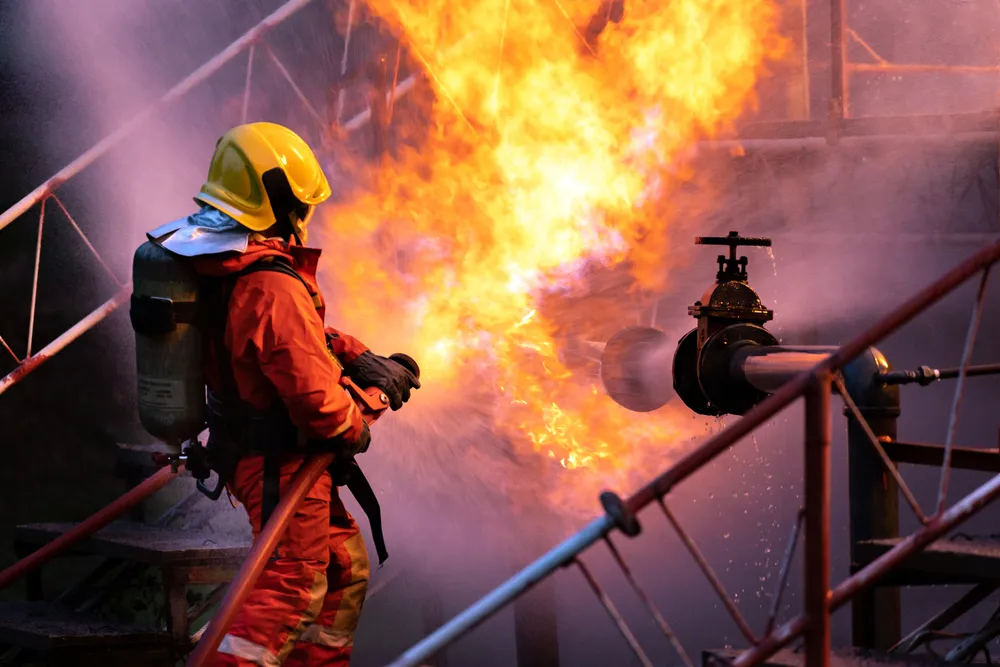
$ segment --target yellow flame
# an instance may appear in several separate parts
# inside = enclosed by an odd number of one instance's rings
[[[753,87],[766,61],[781,54],[783,42],[776,33],[778,12],[772,0],[627,0],[622,21],[609,23],[597,39],[583,40],[599,2],[572,0],[370,0],[371,8],[391,25],[423,67],[435,93],[423,123],[407,129],[405,141],[381,168],[380,185],[337,204],[326,219],[341,281],[339,312],[364,336],[389,327],[400,332],[422,367],[425,385],[454,385],[461,377],[496,385],[500,403],[495,429],[526,451],[536,451],[570,469],[589,469],[606,478],[636,464],[635,448],[650,442],[664,442],[663,458],[670,454],[671,443],[692,434],[682,410],[665,409],[651,415],[628,413],[602,394],[594,377],[578,378],[560,357],[559,310],[559,293],[586,291],[593,267],[614,267],[627,259],[638,285],[656,289],[666,251],[665,230],[671,221],[653,214],[653,206],[683,174],[684,153],[695,141],[723,130],[753,101]],[[596,320],[614,313],[589,313]]]

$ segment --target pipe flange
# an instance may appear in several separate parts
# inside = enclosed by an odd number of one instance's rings
[[[680,339],[673,358],[672,369],[672,378],[674,390],[688,408],[698,414],[708,416],[719,416],[721,412],[718,407],[711,404],[700,386],[698,379],[698,329],[693,329]]]
[[[744,378],[735,376],[731,371],[732,352],[743,345],[775,346],[779,344],[778,338],[762,327],[754,324],[741,323],[729,326],[712,335],[704,344],[698,361],[698,378],[700,386],[709,403],[722,413],[742,415],[766,398],[769,394],[761,391],[749,384]]]
[[[632,511],[617,494],[609,491],[604,491],[600,496],[600,501],[605,511],[613,520],[618,528],[628,537],[637,537],[641,532],[641,528],[636,516]]]

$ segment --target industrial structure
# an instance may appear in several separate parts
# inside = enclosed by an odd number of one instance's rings
[[[710,652],[705,658],[740,667],[763,663],[802,636],[809,667],[830,664],[830,613],[851,603],[855,647],[908,654],[996,590],[1000,549],[990,546],[936,541],[1000,495],[1000,477],[995,477],[949,508],[946,504],[950,470],[959,468],[1000,473],[1000,458],[995,452],[955,447],[954,433],[966,377],[998,370],[970,365],[990,269],[1000,257],[1000,205],[993,233],[982,236],[985,247],[847,344],[836,348],[783,347],[766,326],[773,313],[750,286],[746,257],[736,257],[738,245],[769,246],[764,238],[704,237],[701,243],[729,246],[729,255],[720,256],[716,284],[690,310],[698,325],[675,347],[653,328],[628,329],[607,344],[602,372],[611,397],[637,412],[657,409],[673,391],[698,415],[738,414],[744,417],[697,448],[628,499],[607,492],[600,497],[605,513],[402,655],[395,665],[420,665],[563,566],[577,565],[642,664],[652,663],[579,554],[598,540],[603,542],[686,665],[692,661],[615,546],[611,534],[640,535],[641,509],[656,503],[692,553],[745,637],[748,649]],[[320,461],[300,472],[294,491],[285,495],[256,545],[215,543],[175,534],[168,523],[185,509],[183,502],[157,526],[108,526],[183,472],[183,463],[176,460],[130,490],[118,501],[80,524],[32,524],[16,530],[21,561],[0,573],[0,588],[27,576],[30,602],[9,604],[0,614],[0,641],[9,647],[4,657],[12,663],[35,651],[49,656],[52,664],[135,664],[139,655],[150,664],[169,664],[190,652],[187,664],[196,667],[217,645],[232,614],[253,582],[296,503],[325,465]],[[367,111],[345,120],[326,118],[296,84],[295,76],[267,44],[267,33],[313,0],[292,0],[183,80],[141,114],[98,143],[0,215],[0,229],[37,210],[39,218],[31,312],[25,351],[14,350],[0,335],[0,344],[18,365],[0,381],[0,395],[124,304],[132,291],[102,259],[58,196],[58,189],[154,117],[237,57],[248,58],[242,112],[246,116],[255,59],[265,56],[283,75],[295,97],[323,131],[333,127],[343,134],[371,131],[376,155],[385,149],[385,131],[394,101],[423,84],[420,75],[392,76],[393,63],[383,60],[368,70],[378,93]],[[790,538],[779,584],[784,586],[800,531],[805,536],[806,594],[804,613],[780,626],[773,617],[761,633],[750,628],[667,503],[669,491],[801,396],[806,399],[805,502]],[[873,72],[952,71],[996,76],[1000,67],[892,64],[874,52],[847,26],[845,0],[830,0],[830,109],[824,121],[810,118],[810,91],[803,24],[799,42],[804,65],[789,89],[789,119],[744,124],[738,137],[712,142],[705,147],[746,151],[833,150],[848,143],[926,139],[979,144],[1000,155],[1000,115],[996,110],[954,115],[894,117],[851,117],[849,100],[851,77]],[[105,303],[40,349],[33,338],[44,215],[57,206],[119,288]],[[959,369],[896,371],[873,346],[977,274],[982,279]],[[835,586],[830,586],[829,459],[831,393],[844,401],[847,411],[850,455],[852,576]],[[162,568],[167,611],[165,632],[88,621],[85,615],[140,567]],[[956,393],[946,442],[941,446],[903,442],[896,439],[900,384],[956,379]],[[900,619],[899,585],[973,583],[975,589],[904,637]],[[78,585],[47,602],[38,572],[45,562],[70,551],[100,555],[106,561]],[[925,513],[895,469],[899,462],[942,467],[936,507]],[[944,658],[950,662],[968,661],[1000,633],[997,619],[959,643]],[[905,537],[899,534],[898,494],[916,513],[922,528]],[[849,62],[847,52],[852,41],[864,45],[875,63]],[[188,586],[211,585],[214,592],[192,607],[187,601]]]

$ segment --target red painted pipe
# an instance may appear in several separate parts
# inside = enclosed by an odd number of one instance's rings
[[[280,501],[258,537],[242,566],[229,588],[226,595],[194,650],[188,657],[185,667],[200,667],[218,647],[239,608],[256,583],[275,548],[294,512],[304,497],[336,457],[332,454],[325,454],[308,459],[296,474],[288,490],[283,493]]]
[[[176,473],[168,466],[163,468],[96,513],[39,549],[0,572],[0,589],[5,588],[16,580],[41,566],[57,555],[66,551],[78,543],[92,535],[127,512],[162,488],[177,476],[183,468],[181,464]]]

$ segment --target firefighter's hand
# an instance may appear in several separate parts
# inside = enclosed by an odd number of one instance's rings
[[[353,362],[345,368],[345,372],[356,383],[362,387],[376,386],[388,396],[390,408],[394,411],[400,409],[405,402],[409,400],[412,389],[420,388],[419,379],[405,367],[391,359],[374,354],[367,350]]]
[[[307,447],[310,452],[319,453],[337,453],[339,459],[347,460],[358,454],[366,452],[370,446],[371,434],[369,426],[367,422],[362,421],[362,426],[360,434],[357,439],[348,440],[342,436],[326,439],[309,441]]]

